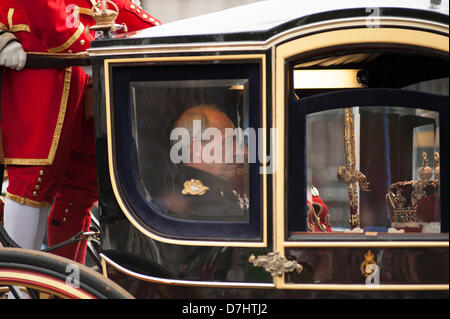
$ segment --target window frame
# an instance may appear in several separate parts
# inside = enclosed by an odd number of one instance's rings
[[[375,240],[388,241],[405,241],[448,240],[448,208],[449,201],[447,197],[441,195],[441,234],[397,234],[370,232],[364,233],[319,233],[307,232],[306,222],[307,210],[306,205],[298,205],[299,193],[306,200],[307,196],[306,191],[307,182],[306,169],[306,115],[323,111],[356,106],[361,107],[385,107],[394,106],[408,108],[431,110],[439,113],[440,139],[441,185],[440,190],[441,194],[448,194],[448,106],[448,96],[397,89],[375,88],[363,89],[359,88],[319,94],[289,103],[289,122],[288,129],[289,139],[287,147],[288,157],[288,174],[291,178],[287,181],[288,189],[288,211],[284,219],[287,224],[285,238],[287,242],[304,241],[371,241]],[[295,226],[304,228],[304,233],[290,236]],[[300,219],[292,214],[295,209],[296,215],[302,216],[300,221],[294,219]],[[301,174],[294,175],[291,170],[301,172]]]
[[[250,103],[254,103],[254,107],[250,106],[250,110],[256,112],[250,115],[251,127],[266,127],[265,118],[265,98],[266,57],[262,54],[208,56],[109,59],[105,59],[105,73],[109,167],[112,187],[117,201],[128,220],[145,235],[162,242],[186,245],[214,246],[257,247],[267,247],[267,213],[266,194],[262,191],[266,183],[266,177],[258,174],[252,173],[250,185],[250,201],[258,204],[250,207],[250,222],[234,222],[181,220],[162,215],[153,211],[151,207],[144,205],[143,195],[136,191],[138,187],[134,169],[129,165],[131,161],[130,157],[132,152],[124,152],[124,148],[126,136],[123,132],[126,128],[120,126],[120,121],[116,119],[122,119],[124,114],[131,115],[131,92],[128,86],[129,82],[144,81],[161,81],[161,78],[147,78],[153,67],[181,67],[192,70],[203,67],[210,71],[209,77],[192,71],[190,78],[183,78],[178,74],[174,74],[174,81],[185,80],[201,80],[210,79],[212,73],[218,79],[232,79],[251,78],[250,90],[256,90]],[[139,72],[134,72],[125,79],[118,80],[119,69],[139,68]],[[233,75],[229,65],[239,65],[240,73]],[[258,163],[250,164],[250,173],[259,171]],[[144,220],[150,216],[156,218],[159,224],[149,223]],[[136,210],[143,212],[143,208],[149,214],[143,218]],[[128,137],[132,138],[131,122],[129,124]],[[251,77],[245,66],[253,68]],[[228,75],[224,76],[224,67],[229,70]]]

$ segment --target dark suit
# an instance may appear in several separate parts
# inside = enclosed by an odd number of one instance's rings
[[[174,212],[170,210],[171,204],[168,208],[168,215],[176,218],[196,220],[227,221],[247,221],[249,206],[248,194],[240,192],[234,189],[224,180],[208,173],[194,168],[184,166],[179,168],[174,194],[169,199],[183,202],[177,207],[183,207],[182,211]]]

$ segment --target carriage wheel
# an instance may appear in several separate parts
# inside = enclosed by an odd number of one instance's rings
[[[129,293],[115,283],[89,268],[85,266],[67,259],[51,254],[38,251],[18,248],[0,248],[0,286],[9,286],[29,288],[33,295],[43,298],[50,296],[55,296],[66,299],[126,299],[133,298]]]

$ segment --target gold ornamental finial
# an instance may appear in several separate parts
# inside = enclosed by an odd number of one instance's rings
[[[115,3],[109,0],[104,0],[97,2],[96,6],[93,7],[93,11],[92,15],[97,25],[90,27],[91,30],[109,32],[113,27],[116,19],[119,13],[119,9]],[[108,9],[108,4],[112,4],[115,10]],[[101,5],[101,10],[100,8]]]
[[[440,180],[440,159],[439,154],[438,152],[434,152],[434,159],[435,163],[434,176],[435,176],[434,178],[435,182],[439,182]]]
[[[433,174],[433,173],[432,169],[428,166],[428,160],[426,152],[422,152],[423,162],[423,166],[419,168],[418,173],[420,181],[424,182],[430,180]]]

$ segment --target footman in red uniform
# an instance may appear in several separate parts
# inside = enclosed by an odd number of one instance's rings
[[[21,247],[39,249],[42,243],[47,221],[48,208],[53,203],[52,211],[48,219],[48,237],[50,245],[63,241],[82,230],[88,230],[90,222],[89,211],[97,197],[93,121],[85,118],[85,94],[90,77],[79,66],[62,69],[25,69],[17,71],[15,66],[4,73],[1,101],[1,128],[3,132],[3,144],[9,179],[5,209],[5,229]],[[93,5],[99,7],[96,0],[3,0],[0,4],[0,30],[13,34],[25,52],[76,53],[86,51],[95,34],[86,27],[95,23],[91,15]],[[129,0],[113,0],[119,9],[118,24],[127,24],[128,32],[157,25],[159,21]],[[58,254],[84,263],[86,247],[85,243],[74,244],[58,250]],[[73,19],[78,13],[79,21]]]
[[[75,144],[71,151],[70,161],[64,177],[62,186],[56,195],[52,209],[48,219],[47,235],[50,246],[66,240],[81,231],[89,231],[91,219],[90,212],[92,206],[97,199],[97,186],[94,137],[94,126],[93,119],[88,119],[83,122],[82,131],[89,134],[84,134],[80,143]],[[116,21],[117,24],[124,24],[129,32],[160,25],[160,21],[156,19],[130,0],[113,0],[120,11]],[[97,7],[100,1],[78,0],[66,0],[67,7],[72,9],[72,14],[79,11],[79,19],[82,24],[93,26],[95,22],[92,17],[93,7]],[[87,249],[87,240],[72,244],[54,251],[56,254],[84,263]],[[91,103],[94,101],[84,98],[83,102]],[[95,32],[90,31],[93,37]],[[124,32],[123,28],[118,32]]]

